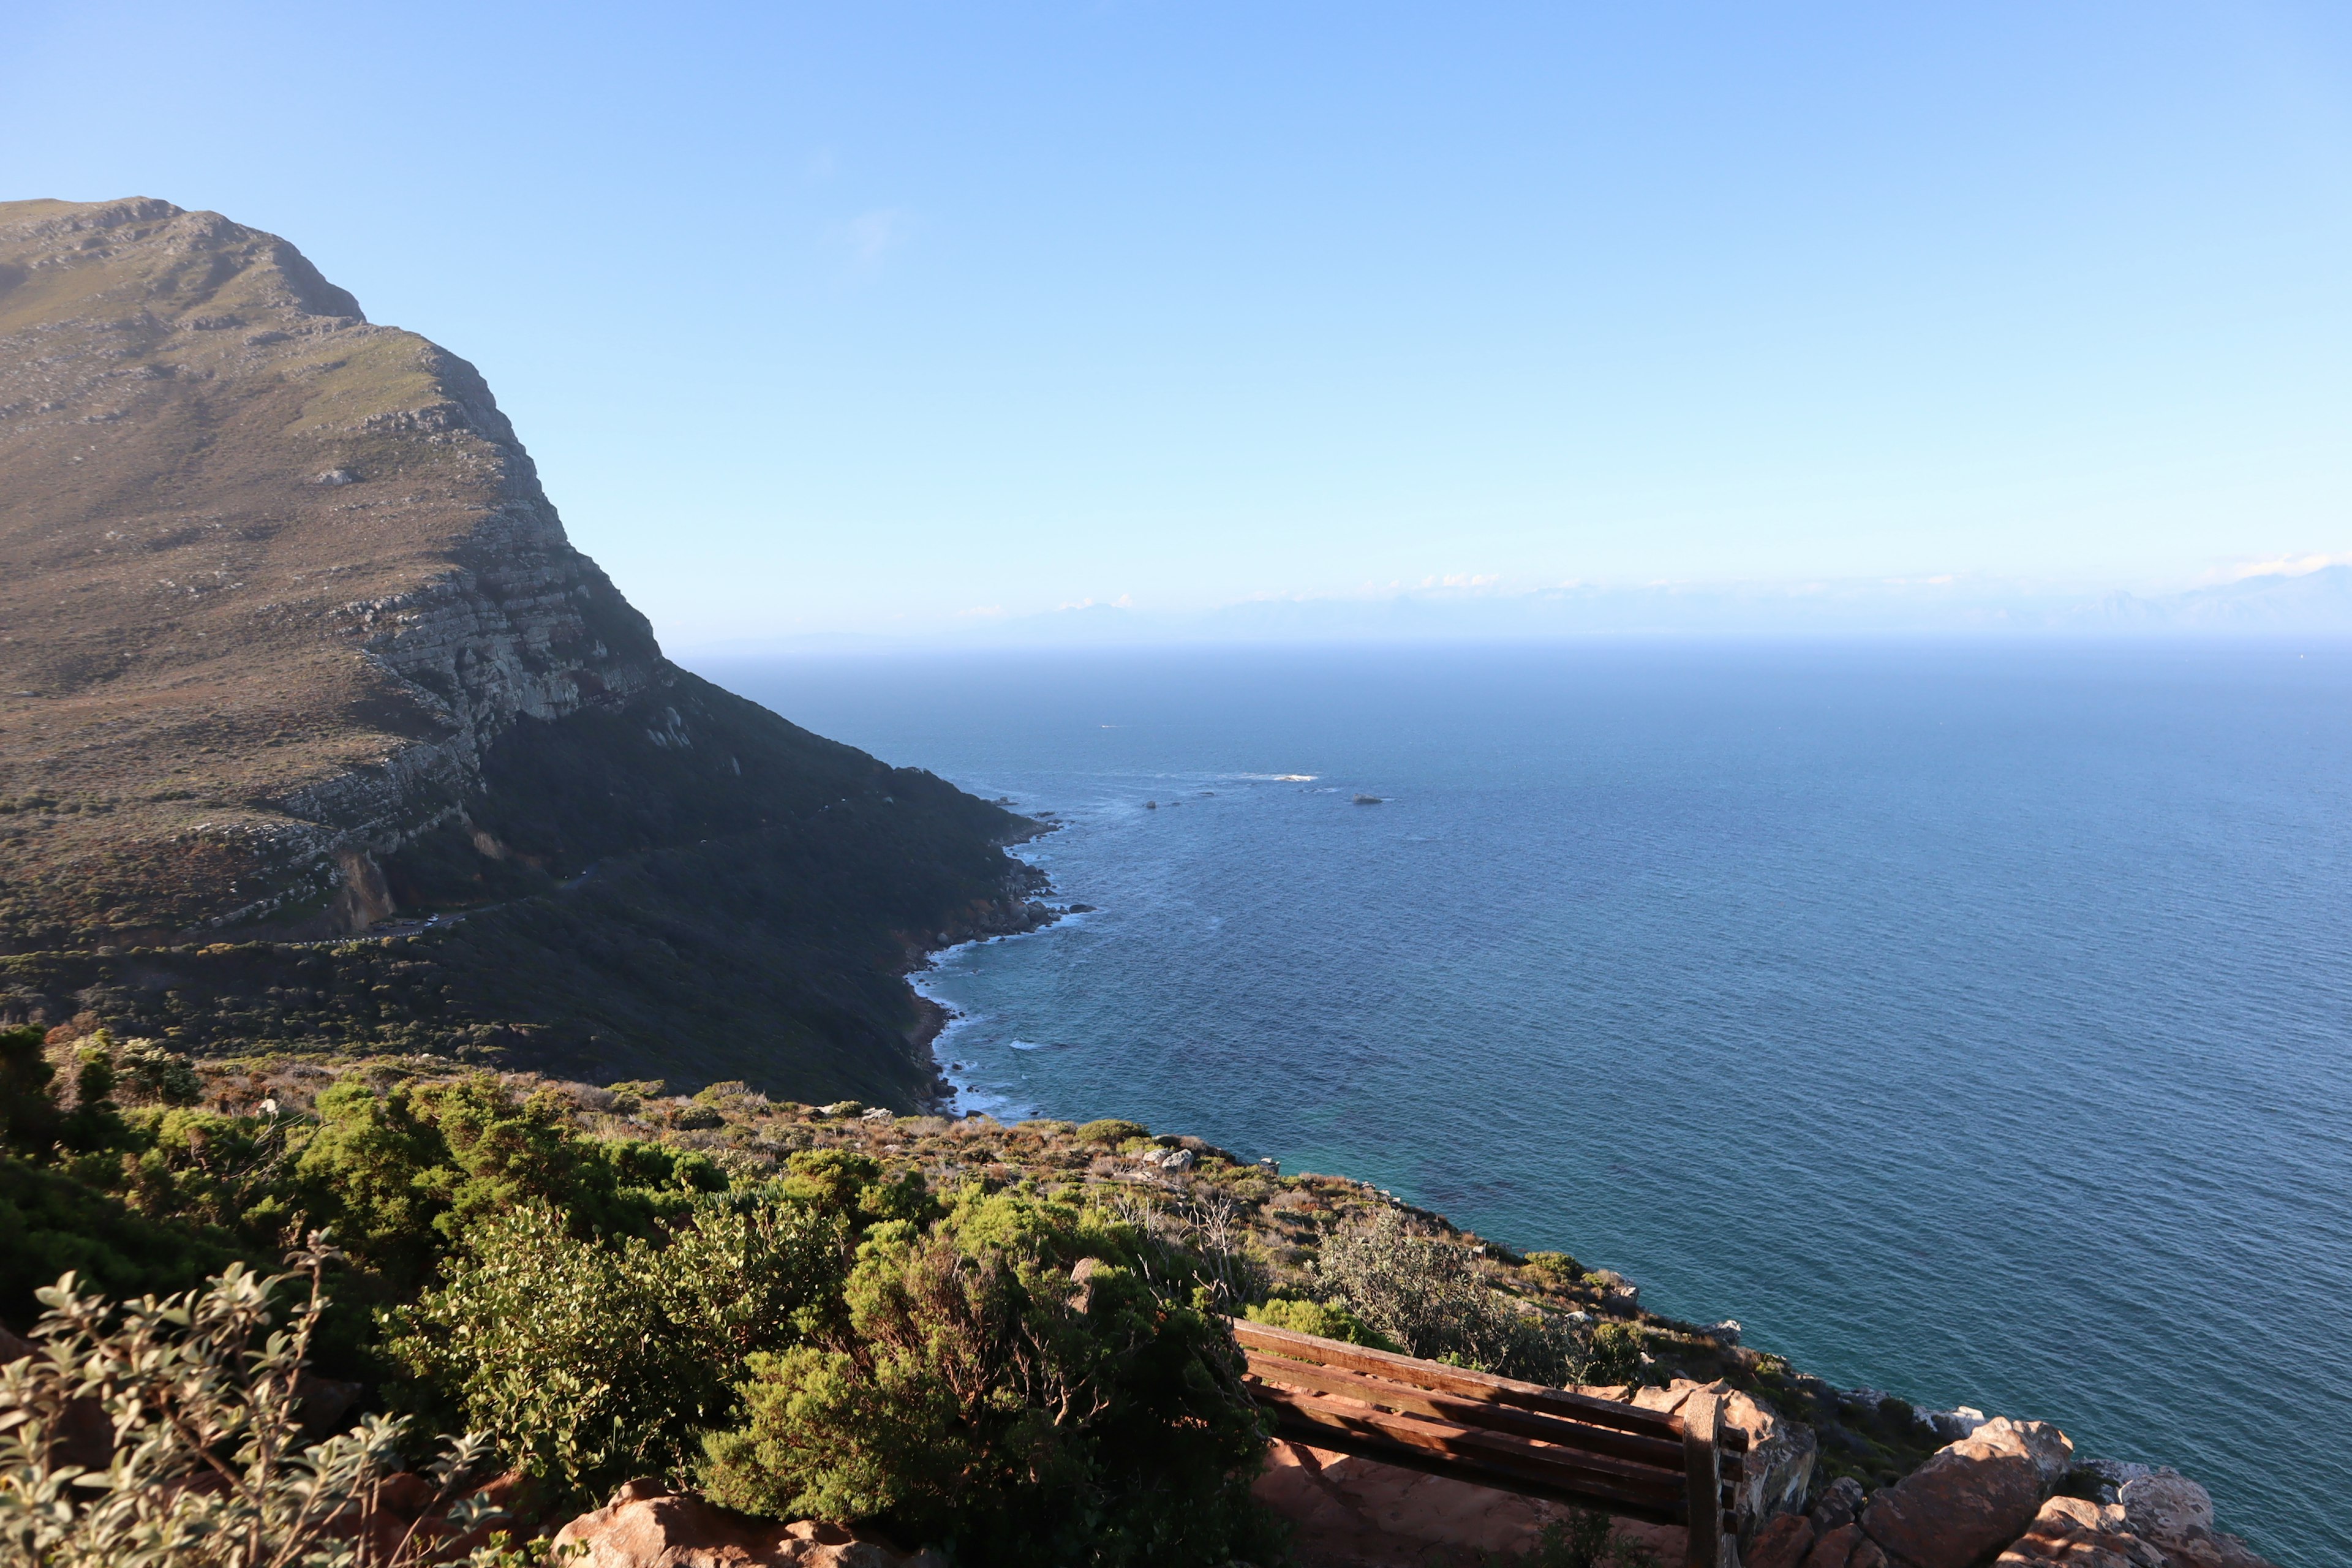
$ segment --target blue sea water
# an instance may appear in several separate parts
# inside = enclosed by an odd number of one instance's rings
[[[963,1015],[940,1046],[968,1101],[1004,1115],[1126,1116],[1309,1169],[1362,1176],[1519,1248],[1556,1247],[1641,1281],[1645,1304],[1689,1320],[1740,1319],[1748,1340],[1839,1384],[2061,1422],[2084,1454],[2175,1464],[2211,1487],[2225,1525],[2300,1568],[2352,1562],[2352,1460],[2341,1418],[2352,1384],[2352,650],[2340,647],[1603,645],[1502,648],[1263,649],[706,661],[706,672],[814,730],[1067,822],[1029,850],[1064,898],[1098,907],[1039,933],[948,953],[927,987]]]

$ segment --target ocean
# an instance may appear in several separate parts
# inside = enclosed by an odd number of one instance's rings
[[[2352,1563],[2352,1450],[2337,1438],[2352,1371],[2352,648],[2324,646],[1607,643],[1572,645],[896,655],[698,662],[702,671],[814,730],[1066,824],[1025,851],[1085,912],[1033,935],[952,950],[922,983],[961,1015],[939,1047],[966,1106],[1003,1116],[1128,1117],[1303,1169],[1358,1175],[1517,1248],[1556,1248],[1637,1279],[1646,1306],[1693,1321],[1739,1320],[1746,1341],[1841,1384],[2061,1423],[2084,1455],[2175,1465],[2211,1487],[2223,1524],[2295,1568]]]

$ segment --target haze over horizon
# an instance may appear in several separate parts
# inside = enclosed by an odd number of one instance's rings
[[[1807,613],[1806,625],[1932,629],[2084,619],[2109,602],[2217,605],[2243,582],[2318,605],[2352,557],[2352,300],[2346,299],[2352,18],[2311,4],[1814,8],[1769,16],[1717,5],[1434,14],[1404,7],[1100,5],[486,9],[446,15],[35,1],[0,58],[12,108],[5,196],[159,196],[284,235],[382,321],[421,331],[479,365],[530,447],[572,532],[677,647],[959,636],[987,626],[1133,624],[1370,637],[1433,607],[1457,629],[1523,636],[1542,614],[1648,626],[1713,603],[1719,630]]]

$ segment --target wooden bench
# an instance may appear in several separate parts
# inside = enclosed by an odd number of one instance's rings
[[[1682,1415],[1666,1413],[1236,1320],[1233,1330],[1247,1358],[1247,1383],[1254,1397],[1275,1415],[1278,1436],[1303,1444],[1499,1489],[1603,1510],[1612,1515],[1685,1527],[1689,1541],[1688,1568],[1719,1568],[1735,1532],[1736,1486],[1723,1473],[1726,1456],[1745,1453],[1746,1435],[1719,1424],[1716,1398],[1703,1391],[1685,1401]]]

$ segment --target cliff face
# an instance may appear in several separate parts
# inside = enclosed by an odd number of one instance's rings
[[[285,916],[351,923],[371,910],[359,896],[322,909],[356,863],[450,816],[498,738],[520,717],[550,721],[649,689],[665,673],[650,628],[567,538],[509,425],[474,368],[415,334],[372,323],[284,240],[161,201],[0,203],[0,795],[16,804],[0,852],[0,931],[18,948],[96,935],[142,936]]]
[[[246,1013],[246,1041],[425,1048],[487,1037],[645,1070],[669,1054],[787,1087],[755,1058],[854,1048],[801,1089],[908,1101],[930,1074],[906,1039],[919,1020],[896,975],[911,944],[1027,921],[1024,872],[996,847],[1028,825],[939,783],[821,740],[668,664],[645,620],[568,539],[525,451],[474,367],[414,333],[373,324],[287,242],[212,215],[137,200],[0,203],[0,952],[16,953],[0,1016],[113,1008],[131,1026],[205,1033],[200,1008],[177,1020],[158,995],[205,996],[232,1016],[256,986],[274,1002]],[[349,935],[396,913],[471,910],[467,939],[425,957],[440,974],[411,1001],[353,1010],[323,988],[199,958],[206,949]],[[595,885],[562,891],[592,866],[606,887],[637,879],[635,904],[618,908]],[[623,955],[590,973],[576,968],[583,942]],[[645,972],[649,946],[688,955],[658,977]],[[830,889],[824,905],[796,906],[792,881]],[[886,1047],[896,1057],[877,1079],[858,1064]],[[573,976],[551,991],[515,967]],[[683,869],[719,845],[725,864]],[[373,995],[418,989],[375,977]]]

